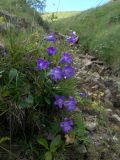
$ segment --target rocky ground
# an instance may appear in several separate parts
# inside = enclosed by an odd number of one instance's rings
[[[109,66],[95,57],[91,54],[87,53],[82,54],[79,44],[79,36],[75,45],[71,46],[71,50],[74,60],[74,64],[76,72],[76,76],[75,76],[79,92],[82,92],[87,94],[87,95],[86,99],[90,99],[90,102],[85,105],[79,107],[79,109],[85,121],[87,133],[88,133],[89,140],[89,144],[82,145],[78,150],[77,152],[72,151],[67,160],[120,160],[120,75]],[[59,40],[60,39],[65,39],[67,35],[63,35],[60,33],[55,33]]]
[[[78,50],[77,55],[74,59],[74,64],[76,68],[76,77],[77,85],[80,91],[87,93],[89,98],[91,98],[91,102],[88,106],[80,107],[80,109],[84,118],[86,124],[86,128],[89,136],[90,142],[90,144],[83,147],[84,158],[82,159],[91,160],[120,160],[120,100],[119,81],[119,77],[112,69],[96,58],[88,54],[81,54]],[[78,160],[81,158],[76,158],[76,160]],[[76,48],[72,51],[75,52]]]
[[[67,154],[70,156],[67,156],[66,160],[120,160],[120,75],[109,66],[95,57],[91,54],[87,53],[82,54],[80,51],[79,43],[79,36],[76,45],[71,46],[71,51],[74,58],[74,65],[76,70],[76,74],[75,79],[76,77],[77,87],[79,92],[82,92],[87,94],[86,100],[90,98],[90,102],[85,105],[79,106],[79,110],[85,121],[87,133],[89,138],[89,143],[87,144],[82,145],[76,150],[78,151],[74,151],[74,149]],[[63,35],[60,33],[55,33],[59,40],[60,39],[65,39],[67,35]]]

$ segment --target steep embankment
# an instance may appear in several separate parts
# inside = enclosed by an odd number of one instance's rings
[[[119,33],[120,27],[120,1],[114,1],[116,2],[111,2],[103,6],[83,12],[80,14],[73,17],[68,18],[64,19],[54,22],[53,27],[56,30],[65,33],[70,29],[76,31],[80,38],[80,44],[85,47],[86,50],[95,54],[100,57],[108,63],[114,66],[118,69],[120,68],[119,66],[120,60],[120,31]]]
[[[16,24],[17,22],[22,25],[19,26],[28,27],[32,27],[36,25],[43,27],[44,29],[48,29],[48,26],[45,21],[42,20],[44,19],[42,19],[40,14],[34,9],[30,7],[30,6],[25,3],[25,1],[19,0],[1,0],[0,3],[0,26],[1,24],[4,16],[5,20],[6,21],[7,21],[11,23]]]
[[[32,8],[28,5],[22,0],[0,0],[0,48],[2,48],[2,51],[0,51],[0,54],[5,54],[6,47],[8,49],[6,50],[10,50],[14,47],[13,51],[14,50],[19,52],[20,50],[15,47],[18,47],[19,49],[20,45],[17,44],[19,44],[23,41],[27,41],[27,42],[31,43],[29,47],[33,47],[33,43],[31,37],[34,36],[38,39],[38,35],[40,35],[39,38],[40,40],[41,36],[45,33],[45,31],[49,29],[49,28],[48,24],[44,21],[43,20],[41,16],[36,10]],[[20,46],[22,47],[22,45]]]

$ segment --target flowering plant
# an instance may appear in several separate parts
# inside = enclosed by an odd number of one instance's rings
[[[48,36],[45,37],[44,41],[39,40],[40,38],[38,33],[36,44],[36,39],[34,35],[30,36],[30,41],[27,45],[23,45],[23,43],[18,43],[14,38],[14,45],[10,46],[10,56],[2,57],[0,65],[1,69],[0,76],[0,87],[1,85],[0,94],[0,110],[2,125],[6,129],[2,132],[9,134],[8,127],[12,127],[12,144],[17,143],[21,148],[22,154],[25,159],[29,157],[33,159],[44,159],[49,156],[49,160],[53,159],[54,153],[59,149],[63,149],[68,142],[69,136],[74,138],[71,143],[78,141],[78,137],[82,138],[80,121],[76,122],[77,105],[79,104],[76,94],[76,85],[74,79],[75,70],[73,64],[73,57],[71,49],[71,43],[73,42],[68,42],[67,39],[61,41],[56,39],[54,32]],[[23,152],[23,145],[27,145],[25,150]],[[85,95],[81,94],[80,93],[79,99],[81,95],[86,100]],[[10,119],[11,126],[7,123]],[[35,142],[38,142],[40,146]],[[8,132],[4,131],[7,130]]]
[[[42,83],[43,87],[43,94],[42,99],[45,101],[42,103],[46,104],[46,108],[48,106],[49,115],[50,117],[49,122],[51,122],[54,118],[57,120],[57,124],[55,124],[55,126],[57,125],[58,126],[58,130],[55,129],[53,135],[59,134],[62,132],[66,135],[70,134],[74,134],[75,137],[76,125],[77,127],[75,119],[72,115],[76,110],[77,108],[77,101],[76,101],[74,96],[75,88],[74,77],[75,73],[75,69],[73,65],[73,58],[71,53],[66,50],[69,50],[65,48],[61,50],[61,44],[58,43],[56,39],[54,34],[53,33],[51,34],[45,38],[47,40],[47,44],[46,48],[47,48],[44,54],[38,58],[37,63],[37,67],[40,83]],[[67,37],[66,41],[67,45],[69,41],[70,45],[75,43],[75,38],[76,38],[73,34],[72,37],[68,39]],[[39,141],[39,144],[44,145],[47,143],[45,139]],[[47,156],[48,152],[52,157],[52,152],[50,148],[49,150],[46,154]],[[54,128],[54,124],[50,124],[53,128]],[[72,86],[74,88],[71,90]],[[45,144],[43,142],[44,140]],[[48,112],[47,115],[48,117]]]
[[[41,73],[39,74],[44,73],[44,77],[45,87],[46,89],[46,83],[49,79],[51,82],[47,87],[46,94],[53,93],[49,98],[54,100],[53,106],[58,106],[59,109],[63,109],[66,108],[66,111],[69,112],[76,110],[76,105],[77,103],[75,99],[70,95],[64,96],[66,95],[60,95],[63,93],[57,94],[58,90],[57,85],[58,84],[65,81],[66,81],[75,75],[75,70],[73,65],[72,64],[72,56],[70,53],[66,52],[61,53],[60,57],[57,64],[56,64],[54,60],[54,56],[57,56],[57,50],[58,50],[55,45],[56,45],[56,39],[53,33],[51,34],[45,38],[47,41],[52,42],[54,43],[47,48],[47,53],[48,55],[46,59],[42,57],[40,57],[37,61],[37,67],[40,72]],[[60,127],[63,129],[64,133],[68,133],[69,132],[73,129],[74,125],[74,124],[73,120],[69,118],[65,118],[60,124]],[[66,41],[72,43],[72,41],[69,41],[67,37]],[[75,39],[75,36],[74,37]],[[46,97],[45,98],[46,100]]]

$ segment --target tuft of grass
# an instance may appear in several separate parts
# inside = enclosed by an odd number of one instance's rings
[[[81,46],[85,46],[83,47],[90,52],[95,54],[103,60],[104,60],[109,64],[115,67],[117,67],[120,62],[120,31],[119,33],[120,27],[120,11],[119,7],[120,5],[120,1],[114,1],[116,2],[111,2],[107,4],[100,7],[88,10],[76,15],[76,16],[71,17],[56,21],[52,24],[52,27],[57,31],[59,31],[65,34],[67,30],[71,30],[76,31],[80,38],[80,42]]]

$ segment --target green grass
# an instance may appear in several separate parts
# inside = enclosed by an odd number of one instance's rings
[[[42,15],[43,19],[46,20],[50,21],[53,15],[54,15],[55,19],[56,20],[57,20],[70,17],[74,16],[80,13],[79,11],[73,11],[71,12],[56,12],[50,13],[46,13]]]
[[[107,63],[117,67],[119,65],[120,61],[120,6],[120,1],[118,0],[119,1],[111,2],[103,6],[93,9],[88,10],[76,15],[76,16],[71,17],[60,20],[53,23],[53,28],[57,31],[59,31],[65,34],[69,29],[76,31],[80,38],[80,44],[86,48],[90,52],[95,54],[103,60],[105,60]]]

